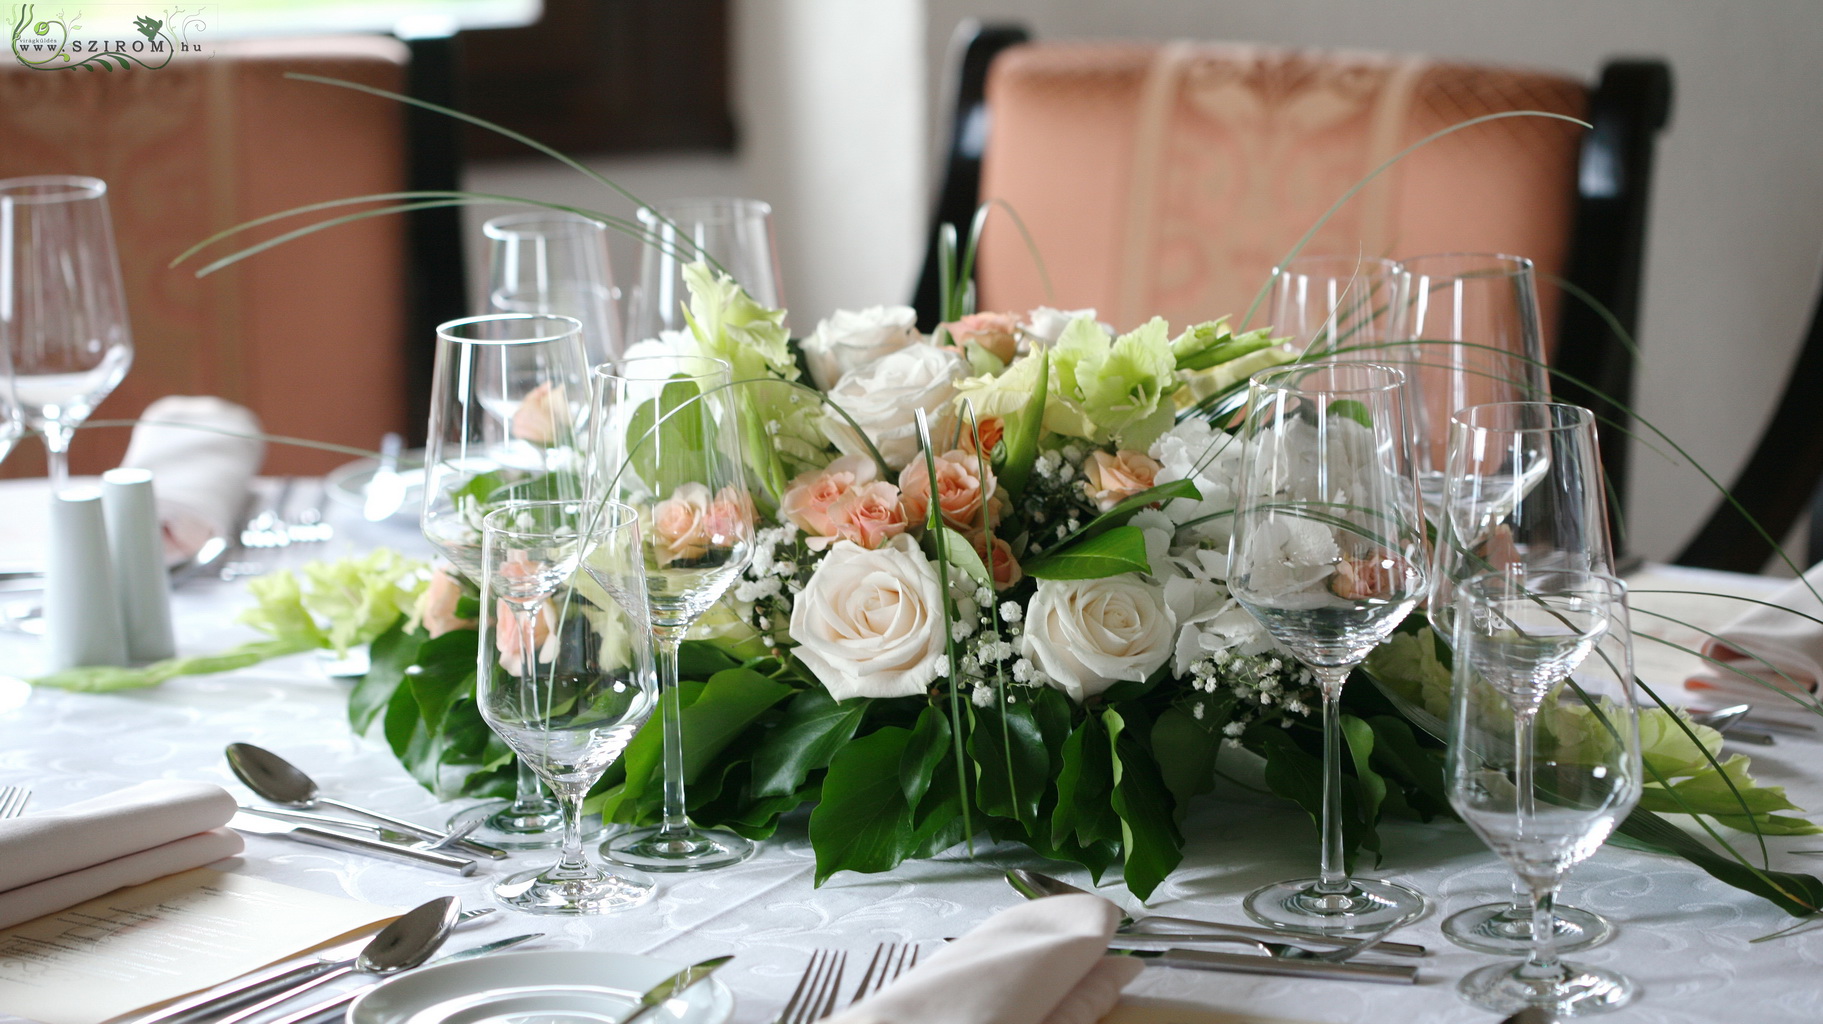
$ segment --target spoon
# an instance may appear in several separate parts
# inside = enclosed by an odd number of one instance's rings
[[[1691,722],[1707,726],[1735,740],[1760,745],[1774,745],[1774,737],[1758,731],[1734,728],[1752,709],[1752,705],[1743,703],[1709,711],[1691,711],[1689,717]]]
[[[321,806],[336,807],[372,818],[430,840],[446,840],[446,833],[363,807],[323,796],[311,778],[286,760],[260,747],[245,743],[231,743],[226,749],[226,756],[235,775],[261,798],[280,805],[301,810],[314,810]],[[497,860],[509,856],[505,850],[466,839],[457,839],[451,844],[466,851],[483,854]]]
[[[355,958],[326,965],[324,970],[261,1001],[214,1020],[211,1024],[235,1024],[304,992],[347,974],[364,973],[382,977],[422,965],[437,949],[457,922],[459,903],[456,897],[445,896],[422,904],[398,919],[375,935]]]

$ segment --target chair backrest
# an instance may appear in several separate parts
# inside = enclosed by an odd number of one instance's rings
[[[1028,227],[1053,289],[1046,294],[1035,257],[1008,218],[991,215],[978,258],[978,308],[1018,310],[1041,304],[1093,308],[1118,328],[1161,314],[1177,326],[1247,311],[1275,265],[1338,198],[1375,168],[1429,134],[1487,113],[1538,110],[1596,122],[1593,133],[1561,120],[1529,117],[1492,120],[1440,139],[1400,160],[1340,208],[1304,251],[1395,257],[1449,251],[1503,252],[1532,258],[1538,270],[1546,348],[1555,366],[1588,386],[1554,385],[1560,396],[1592,406],[1606,419],[1602,454],[1618,497],[1624,486],[1633,361],[1605,322],[1551,283],[1561,277],[1589,292],[1630,335],[1636,320],[1652,142],[1669,109],[1669,71],[1659,61],[1609,65],[1599,89],[1561,75],[1370,53],[1298,51],[1222,43],[1015,43],[1018,30],[991,25],[967,49],[956,111],[981,121],[975,103],[986,103],[986,140],[975,179],[962,155],[953,152],[939,209],[965,209],[1003,199]],[[968,64],[990,66],[980,98],[969,93]],[[929,302],[920,304],[921,322],[935,318]]]
[[[154,399],[170,394],[214,394],[251,407],[267,432],[372,449],[383,432],[406,427],[404,225],[398,216],[371,218],[289,242],[200,280],[193,273],[207,258],[168,268],[176,254],[223,228],[302,204],[404,188],[406,154],[400,106],[359,93],[284,78],[287,71],[303,71],[403,92],[407,51],[394,39],[352,37],[223,44],[212,59],[104,74],[0,67],[0,177],[53,173],[87,174],[107,180],[135,345],[134,365],[121,385],[93,418],[132,418]],[[75,471],[92,472],[118,464],[128,432],[97,430],[80,432],[71,453]],[[267,473],[313,473],[347,461],[349,456],[281,445],[268,447]],[[36,471],[37,445],[22,445],[6,467],[9,476]],[[224,243],[214,255],[241,247]],[[266,235],[299,225],[285,222]]]

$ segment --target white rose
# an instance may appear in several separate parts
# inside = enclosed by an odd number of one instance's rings
[[[1131,573],[1098,579],[1071,581],[1041,580],[1026,613],[1026,625],[1020,652],[1034,663],[1053,684],[1079,703],[1120,680],[1143,681],[1173,654],[1175,621],[1161,589],[1144,581],[1136,574]]]
[[[1026,319],[1027,333],[1034,338],[1049,343],[1054,343],[1060,338],[1064,330],[1073,320],[1084,317],[1094,320],[1098,312],[1092,308],[1069,311],[1064,311],[1042,306],[1029,312]]]
[[[891,353],[861,369],[849,372],[829,392],[829,397],[859,423],[893,472],[901,471],[920,451],[914,411],[924,409],[929,419],[932,437],[941,452],[954,429],[954,414],[951,407],[957,383],[970,372],[967,363],[953,352],[918,343]],[[837,446],[847,455],[865,454],[865,449],[844,425],[832,431]]]
[[[887,307],[875,306],[857,312],[841,310],[820,322],[814,332],[800,342],[814,383],[821,390],[828,391],[847,373],[864,367],[890,353],[923,340],[915,326],[916,314],[912,308],[904,306]]]
[[[834,544],[796,598],[788,632],[798,646],[795,652],[834,698],[915,696],[924,692],[945,667],[946,635],[937,574],[911,537],[899,534],[874,551],[844,540]]]

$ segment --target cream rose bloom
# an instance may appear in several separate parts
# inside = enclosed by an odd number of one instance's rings
[[[834,544],[796,599],[788,632],[797,645],[796,654],[837,701],[858,697],[896,697],[922,694],[942,671],[946,657],[944,620],[937,574],[911,537],[900,533],[874,551],[844,540]]]
[[[1176,630],[1174,618],[1161,589],[1144,581],[1134,572],[1099,579],[1068,581],[1041,580],[1026,612],[1026,626],[1020,650],[1054,685],[1079,703],[1102,692],[1117,680],[1143,681],[1172,655]]]
[[[820,322],[814,332],[800,342],[812,379],[818,388],[828,391],[847,373],[864,367],[892,352],[923,340],[916,327],[916,312],[907,306],[877,306],[857,311],[839,310]]]
[[[829,397],[860,424],[892,471],[902,470],[920,450],[914,411],[923,408],[929,419],[933,439],[950,437],[955,428],[951,402],[956,393],[956,384],[969,373],[967,362],[953,352],[920,343],[897,350],[856,371],[849,372],[829,393]],[[835,429],[834,440],[845,455],[863,454],[865,450],[847,429]]]

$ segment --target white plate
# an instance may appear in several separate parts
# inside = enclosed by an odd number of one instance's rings
[[[336,468],[324,476],[324,483],[327,494],[336,502],[358,511],[364,510],[366,500],[366,489],[379,465],[376,458],[363,458]],[[389,518],[415,520],[419,517],[422,499],[423,475],[422,463],[424,452],[420,449],[401,453],[397,470],[406,486],[405,496],[397,511]]]
[[[633,955],[585,951],[533,951],[489,956],[400,974],[356,999],[348,1011],[348,1024],[616,1024],[630,1015],[639,994],[688,965]],[[733,1015],[733,996],[718,980],[712,978],[685,991],[641,1020],[661,1024],[722,1024]]]

